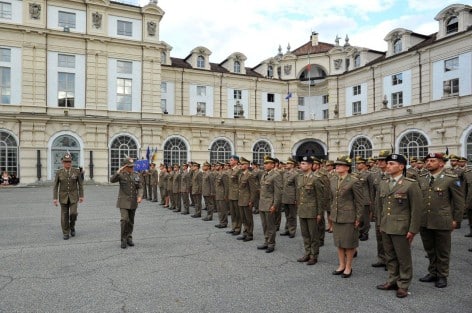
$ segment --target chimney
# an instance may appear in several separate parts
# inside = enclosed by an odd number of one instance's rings
[[[311,40],[312,46],[317,46],[318,44],[318,33],[314,31],[313,31],[311,35]]]

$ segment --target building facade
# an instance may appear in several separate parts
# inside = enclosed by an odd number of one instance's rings
[[[124,155],[140,158],[157,152],[158,160],[167,163],[182,163],[190,160],[203,161],[226,160],[233,152],[258,161],[268,154],[283,159],[293,155],[315,155],[325,158],[334,158],[341,154],[373,156],[383,149],[393,149],[408,156],[423,156],[430,151],[446,151],[472,158],[472,7],[467,5],[451,5],[437,13],[438,31],[431,35],[418,34],[403,28],[394,29],[385,37],[387,52],[382,52],[350,45],[349,38],[336,38],[333,44],[318,41],[318,33],[312,33],[307,43],[293,50],[289,47],[251,68],[245,66],[246,55],[236,51],[219,63],[212,62],[210,49],[203,46],[195,47],[185,59],[171,56],[172,46],[159,38],[159,28],[165,12],[153,1],[143,7],[105,0],[0,0],[0,169],[18,174],[23,184],[51,181],[60,165],[60,158],[66,150],[73,154],[75,165],[85,168],[87,180],[104,184],[117,168]]]

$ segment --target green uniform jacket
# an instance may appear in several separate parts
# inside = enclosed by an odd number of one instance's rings
[[[279,172],[273,169],[269,172],[262,175],[261,182],[261,187],[259,203],[259,210],[264,212],[268,212],[273,205],[278,211],[281,205],[282,183],[282,177]]]
[[[83,187],[83,182],[80,174],[80,170],[72,168],[70,169],[69,173],[63,168],[56,172],[55,180],[53,190],[53,199],[58,199],[61,204],[66,204],[70,201],[71,204],[79,202],[77,201],[84,196]]]
[[[202,175],[203,175],[201,171],[194,171],[192,175],[192,185],[191,194],[201,195],[202,193]]]
[[[163,189],[167,190],[167,176],[168,174],[166,170],[161,170],[163,171],[160,171],[158,176],[159,178],[159,183],[158,183],[160,188],[165,188]]]
[[[304,174],[298,174],[296,178],[296,189],[297,209],[297,213],[300,218],[315,218],[319,215],[323,215],[323,204],[322,202],[324,198],[323,193],[329,192],[328,190],[324,190],[322,181],[319,177],[312,172],[310,172],[305,180]]]
[[[239,175],[241,174],[241,170],[240,168],[236,166],[235,168],[230,169],[228,173],[229,177],[229,192],[228,199],[231,200],[238,200],[239,196]]]
[[[188,192],[186,193],[190,192],[191,180],[191,172],[187,170],[187,171],[182,172],[181,177],[180,188],[180,192],[184,192],[182,193]]]
[[[229,181],[227,173],[224,171],[220,171],[216,174],[215,179],[215,200],[222,201],[222,200],[226,200],[228,199],[229,187]]]
[[[241,172],[239,178],[239,182],[238,187],[239,191],[238,206],[249,206],[249,202],[254,203],[256,196],[256,179],[254,175],[248,170]]]
[[[380,171],[372,172],[373,182],[374,201],[373,204],[374,207],[372,211],[373,215],[373,219],[375,220],[376,225],[380,225],[381,219],[380,217],[382,209],[382,203],[380,199],[380,186],[382,182],[387,181],[388,183],[389,178],[388,174],[379,170]]]
[[[214,174],[209,170],[207,171],[202,172],[202,195],[205,196],[213,196],[215,195],[215,191]]]
[[[421,226],[429,229],[444,230],[452,230],[452,221],[461,221],[463,217],[463,213],[465,205],[465,198],[461,187],[459,178],[453,174],[449,174],[444,171],[442,171],[430,187],[430,175],[424,175],[419,177],[420,186],[423,193],[424,209]]]
[[[296,170],[292,169],[292,170],[283,172],[283,176],[282,197],[282,204],[295,204],[297,199],[297,191],[296,193],[297,184],[296,186],[298,174]]]
[[[116,207],[122,209],[136,209],[138,205],[137,200],[138,196],[142,198],[143,192],[142,182],[138,174],[139,173],[129,173],[123,172],[114,174],[110,179],[111,183],[119,182],[120,186],[119,191]]]
[[[380,188],[379,195],[381,204],[380,223],[380,230],[388,234],[395,235],[405,235],[410,232],[415,234],[419,232],[421,221],[421,217],[423,210],[423,203],[421,190],[417,181],[406,177],[401,177],[391,191],[389,189],[389,180],[382,180],[379,187]]]
[[[338,189],[338,176],[334,176],[330,179],[331,185],[332,200],[331,209],[331,219],[337,223],[354,223],[356,219],[360,221],[365,203],[364,194],[363,183],[349,173],[343,180]]]
[[[158,173],[156,169],[150,169],[148,174],[150,177],[150,185],[155,186],[157,186],[158,182]]]
[[[182,175],[180,171],[176,171],[178,172],[174,172],[173,178],[172,181],[172,193],[180,193],[181,191],[181,175]]]

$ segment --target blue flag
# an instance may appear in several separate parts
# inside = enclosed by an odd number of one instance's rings
[[[151,154],[150,148],[148,145],[146,154],[146,158],[149,162],[150,158],[150,154]]]
[[[286,98],[285,96],[285,100],[289,100],[292,96],[292,93],[290,92],[288,92]]]

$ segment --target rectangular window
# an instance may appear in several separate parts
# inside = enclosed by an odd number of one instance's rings
[[[131,37],[132,35],[132,22],[131,22],[119,20],[117,22],[117,33],[118,35],[127,36]]]
[[[165,82],[161,82],[161,93],[167,93],[167,83]]]
[[[325,120],[329,119],[329,111],[328,109],[324,109],[322,112],[323,116],[324,121]]]
[[[460,58],[456,57],[444,61],[444,70],[445,72],[457,70],[459,69],[459,59]]]
[[[298,120],[305,120],[305,111],[298,111]]]
[[[239,100],[237,100],[235,105],[234,106],[234,113],[233,117],[236,118],[244,118],[244,109]]]
[[[0,3],[0,18],[7,19],[11,19],[12,17],[12,7],[11,3],[1,2]]]
[[[323,95],[322,98],[322,104],[327,104],[329,101],[329,96],[327,95]]]
[[[403,92],[395,92],[397,93],[392,93],[392,107],[399,107],[403,106]]]
[[[58,67],[67,68],[75,68],[75,57],[74,55],[70,55],[58,54]]]
[[[242,98],[242,91],[240,90],[234,90],[234,99],[241,100]]]
[[[298,105],[300,106],[304,106],[305,104],[305,100],[304,102],[305,98],[303,97],[298,97]]]
[[[128,61],[117,61],[117,73],[124,74],[132,74],[132,62]]]
[[[11,69],[8,67],[0,67],[0,103],[5,104],[10,104],[11,102]]]
[[[274,102],[274,94],[270,93],[268,93],[267,96],[267,102]]]
[[[197,109],[196,107],[197,112],[197,116],[205,116],[206,114],[206,103],[204,102],[197,102]]]
[[[200,96],[206,96],[206,86],[197,86],[197,95]]]
[[[117,78],[117,110],[126,111],[131,111],[132,103],[132,79],[121,78]]]
[[[275,117],[275,109],[273,108],[268,108],[267,111],[267,120],[271,120],[273,121]]]
[[[168,114],[167,107],[167,103],[166,99],[161,99],[161,109],[164,114]]]
[[[361,114],[361,101],[356,101],[352,103],[352,113],[353,115],[357,115]]]
[[[353,94],[354,96],[357,95],[361,94],[361,86],[359,85],[355,86],[353,88]]]
[[[392,85],[397,85],[402,84],[403,80],[402,79],[402,73],[398,73],[400,74],[396,74],[391,76],[392,78]]]
[[[75,93],[75,73],[70,73],[58,72],[58,107],[74,107]]]
[[[454,79],[446,81],[443,82],[443,86],[444,96],[454,96],[459,94],[459,79]]]
[[[76,14],[74,13],[59,11],[58,14],[58,25],[59,27],[70,28],[76,28]]]
[[[5,48],[0,48],[0,62],[11,62],[11,49]]]

